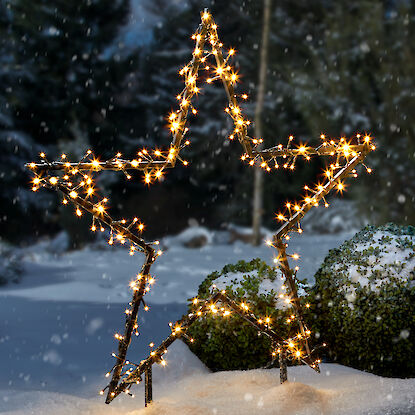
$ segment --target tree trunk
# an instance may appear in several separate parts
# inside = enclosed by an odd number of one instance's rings
[[[260,61],[258,87],[257,97],[254,120],[255,130],[255,138],[262,138],[262,115],[264,104],[266,84],[268,45],[270,24],[271,4],[271,0],[264,0],[263,21],[262,39],[260,53]],[[259,245],[261,241],[261,229],[263,210],[263,172],[260,166],[256,166],[254,169],[254,183],[253,206],[252,226],[253,234],[252,241],[253,245]]]

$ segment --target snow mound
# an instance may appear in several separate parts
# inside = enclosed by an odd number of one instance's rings
[[[54,256],[58,256],[62,255],[68,251],[70,246],[70,237],[66,231],[62,231],[53,237],[45,237],[39,240],[36,244],[20,249],[20,251],[25,258],[26,259],[39,263],[50,260],[50,258]]]
[[[241,241],[247,243],[252,243],[253,237],[253,232],[252,227],[245,227],[237,225],[230,223],[227,227],[229,234],[229,243],[233,243],[236,241]],[[264,227],[261,227],[260,232],[262,240],[267,240],[272,239],[274,232]]]
[[[133,415],[187,415],[206,414],[227,415],[231,414],[250,415],[259,412],[264,415],[273,414],[320,415],[326,409],[328,393],[303,384],[291,383],[279,385],[275,372],[271,373],[254,371],[244,372],[221,372],[205,376],[201,379],[197,377],[192,377],[181,383],[171,390],[168,394],[145,410],[138,411]]]
[[[20,281],[21,275],[23,271],[21,264],[21,254],[17,250],[10,247],[0,242],[0,285],[6,284],[10,282],[18,283]]]
[[[203,246],[212,244],[213,240],[213,233],[206,228],[201,226],[191,226],[175,236],[167,237],[163,238],[163,245],[168,248],[174,246],[181,246],[189,248],[199,248]]]
[[[153,365],[153,377],[155,382],[162,384],[176,381],[183,378],[196,375],[201,375],[209,373],[209,369],[198,359],[196,355],[191,352],[186,344],[180,340],[176,340],[168,349],[168,352],[164,355],[167,365],[163,367],[159,365]]]
[[[412,233],[411,227],[403,228],[393,225],[386,225],[378,228],[372,227],[365,228],[349,241],[346,242],[340,247],[341,255],[339,255],[338,261],[334,261],[332,265],[333,272],[338,275],[343,275],[347,280],[352,282],[355,286],[366,287],[372,291],[377,292],[382,284],[393,284],[397,282],[407,282],[414,278],[415,270],[415,234]],[[347,284],[343,288],[350,290]]]
[[[175,378],[173,366],[170,373],[166,372],[162,381],[155,375],[153,392],[154,402],[146,408],[143,407],[143,385],[134,388],[135,400],[125,396],[118,397],[110,406],[104,404],[102,397],[84,398],[77,396],[43,391],[13,392],[0,391],[3,398],[0,402],[0,411],[5,415],[27,415],[31,414],[56,415],[201,415],[209,414],[222,415],[250,415],[259,413],[263,415],[407,415],[415,413],[415,379],[393,379],[380,377],[335,364],[321,364],[322,374],[315,373],[305,366],[288,367],[290,381],[280,386],[278,369],[206,373],[202,371],[180,379]],[[183,347],[178,342],[178,350]]]
[[[169,387],[148,408],[136,411],[129,415],[200,415],[204,414],[227,415],[235,414],[248,415],[259,413],[265,415],[330,415],[387,414],[408,413],[415,408],[415,403],[411,395],[415,390],[415,380],[386,379],[334,364],[322,364],[322,374],[316,374],[307,367],[302,366],[289,368],[289,377],[295,381],[279,385],[279,373],[278,369],[268,370],[261,369],[248,371],[216,372],[201,376],[193,376]]]

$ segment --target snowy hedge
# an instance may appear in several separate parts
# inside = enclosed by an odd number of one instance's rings
[[[265,336],[261,336],[256,329],[236,314],[232,313],[229,317],[224,318],[216,314],[210,314],[196,321],[189,330],[189,334],[195,339],[195,343],[189,343],[190,348],[211,370],[230,370],[256,368],[266,365],[271,359],[269,339]],[[238,302],[247,300],[250,305],[250,309],[258,316],[271,316],[272,328],[284,337],[287,327],[285,322],[289,313],[278,298],[282,283],[280,272],[259,259],[255,259],[249,262],[241,261],[233,265],[227,265],[219,272],[215,272],[207,276],[199,287],[198,297],[205,299],[210,296],[210,290],[213,284],[220,289],[225,289],[230,296]]]
[[[386,376],[415,376],[415,361],[413,357],[415,344],[415,227],[402,227],[389,224],[380,227],[368,226],[338,248],[331,250],[315,276],[316,284],[312,291],[316,308],[315,330],[320,333],[320,339],[328,342],[330,358],[340,363]]]

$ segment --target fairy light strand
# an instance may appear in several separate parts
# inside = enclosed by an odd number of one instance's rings
[[[172,138],[169,149],[140,149],[134,159],[128,160],[118,153],[108,160],[98,160],[89,149],[79,162],[69,162],[65,153],[59,161],[48,161],[44,153],[40,154],[42,161],[25,165],[33,172],[32,190],[36,191],[43,187],[54,189],[63,195],[62,204],[75,206],[75,215],[79,217],[86,211],[92,215],[91,232],[104,231],[106,226],[110,232],[109,244],[129,244],[130,255],[140,252],[144,253],[145,259],[140,271],[130,285],[133,292],[132,299],[125,311],[126,319],[124,334],[117,333],[113,336],[118,342],[118,351],[112,355],[117,361],[106,376],[112,375],[111,381],[101,394],[108,389],[106,403],[110,402],[122,392],[132,395],[129,391],[131,384],[141,382],[141,375],[154,363],[166,364],[163,357],[172,341],[181,336],[187,336],[186,331],[194,321],[210,312],[225,318],[235,312],[272,340],[274,359],[276,354],[301,361],[319,372],[319,359],[311,358],[315,348],[311,349],[308,342],[312,334],[303,320],[301,303],[298,294],[296,276],[297,268],[291,270],[286,250],[290,232],[303,233],[299,222],[309,210],[323,202],[328,206],[325,196],[335,188],[340,192],[345,190],[344,180],[357,176],[356,168],[375,147],[370,136],[357,135],[352,139],[332,140],[321,134],[322,143],[315,148],[303,143],[295,147],[293,135],[289,137],[286,145],[279,144],[267,149],[255,150],[264,140],[250,137],[248,133],[251,123],[243,114],[234,88],[238,80],[238,73],[230,63],[236,52],[232,49],[228,50],[225,57],[212,15],[205,9],[201,14],[201,23],[192,38],[196,41],[191,60],[178,72],[184,78],[184,88],[177,96],[178,108],[168,115],[168,125]],[[230,141],[237,138],[243,149],[241,160],[251,166],[259,166],[269,172],[280,168],[294,170],[298,160],[309,161],[312,156],[324,156],[336,158],[325,172],[325,181],[314,188],[305,187],[307,194],[300,203],[287,202],[285,211],[275,216],[283,224],[267,244],[275,248],[278,253],[275,260],[283,274],[285,292],[278,296],[293,311],[287,319],[287,325],[296,322],[299,327],[299,333],[286,339],[280,339],[271,329],[271,323],[268,316],[258,318],[250,312],[247,303],[238,304],[224,292],[214,292],[208,302],[195,299],[196,312],[173,324],[172,334],[157,348],[151,351],[150,356],[137,365],[125,359],[133,334],[139,335],[137,319],[140,304],[147,311],[144,296],[150,289],[155,280],[150,274],[151,266],[162,252],[156,249],[157,242],[146,242],[141,236],[145,226],[137,217],[130,221],[113,219],[108,212],[109,200],[98,195],[93,177],[99,172],[109,170],[122,171],[128,180],[132,178],[128,171],[135,170],[142,171],[144,184],[149,185],[162,178],[166,169],[174,168],[178,159],[186,167],[189,162],[181,157],[180,152],[191,143],[186,137],[188,130],[188,115],[197,116],[197,111],[192,102],[193,97],[201,92],[199,73],[202,69],[207,76],[206,84],[221,80],[229,101],[225,111],[233,121],[233,129],[229,137]],[[218,302],[230,308],[222,311],[216,306]],[[243,93],[240,97],[245,100],[249,97]],[[369,174],[372,170],[364,165]]]

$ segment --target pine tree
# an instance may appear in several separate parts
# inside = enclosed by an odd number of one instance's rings
[[[138,63],[132,54],[123,55],[122,50],[114,43],[122,26],[126,24],[129,8],[129,0],[117,2],[106,0],[68,2],[61,0],[48,1],[44,0],[31,1],[19,0],[12,4],[12,11],[14,16],[13,31],[16,38],[16,63],[26,70],[28,76],[21,80],[22,86],[15,106],[17,123],[28,133],[42,143],[55,143],[60,139],[73,139],[79,129],[86,136],[86,140],[94,147],[102,146],[108,149],[108,142],[114,143],[120,133],[119,124],[112,123],[117,107],[122,107],[124,93],[128,92],[127,77]]]
[[[247,225],[251,219],[253,169],[244,169],[239,159],[241,150],[238,144],[227,140],[229,122],[223,112],[226,100],[222,86],[219,82],[213,86],[202,84],[203,91],[197,103],[198,116],[190,122],[191,145],[185,152],[191,163],[186,172],[180,171],[169,173],[181,179],[186,192],[192,192],[191,211],[202,210],[202,215],[215,226],[224,221],[241,222]],[[157,9],[165,11],[161,18],[162,24],[154,30],[154,41],[148,53],[145,64],[148,110],[148,128],[151,139],[149,143],[168,144],[169,137],[164,116],[176,105],[175,96],[183,87],[178,71],[191,54],[193,44],[187,34],[194,29],[194,16],[200,12],[200,2],[192,1],[184,11],[161,6]],[[303,137],[307,132],[303,125],[300,113],[295,106],[291,85],[291,75],[294,67],[304,65],[303,56],[289,55],[286,50],[295,50],[289,29],[284,26],[290,4],[275,2],[272,8],[269,54],[269,66],[264,107],[262,114],[265,145],[269,146],[284,142],[293,131]],[[210,8],[218,24],[220,36],[226,47],[235,47],[237,51],[235,64],[241,75],[238,93],[248,93],[250,99],[243,107],[248,117],[253,120],[256,97],[259,62],[259,49],[263,11],[262,2],[244,1],[216,1]],[[283,172],[273,175],[266,175],[264,179],[264,209],[267,214],[267,225],[272,223],[272,213],[278,203],[282,202],[284,198],[296,195],[310,172],[314,172],[316,168],[307,168],[297,177]],[[287,181],[291,187],[287,194]],[[191,176],[190,187],[187,181]]]
[[[12,66],[7,75],[8,88],[11,92],[7,98],[14,129],[22,133],[54,158],[62,149],[75,156],[91,147],[105,156],[112,156],[116,151],[127,152],[132,156],[138,145],[138,137],[143,136],[144,119],[141,104],[136,97],[141,84],[139,77],[139,56],[137,50],[126,50],[119,30],[128,22],[129,0],[115,2],[108,0],[84,0],[73,2],[61,0],[17,0],[10,3],[8,38],[13,44]],[[19,185],[27,187],[26,179],[22,178]],[[53,212],[56,208],[54,204],[50,208]],[[25,159],[34,159],[32,154]]]
[[[380,148],[368,161],[374,168],[375,173],[373,178],[359,182],[357,194],[364,209],[370,208],[374,220],[381,222],[392,220],[398,223],[413,223],[415,219],[413,207],[415,199],[415,134],[412,124],[412,115],[415,105],[414,94],[415,86],[412,74],[415,69],[415,53],[412,40],[414,33],[414,4],[406,2],[383,2],[379,0],[343,1],[333,3],[324,9],[318,32],[309,45],[310,66],[307,74],[300,70],[296,75],[299,100],[299,104],[310,128],[316,132],[319,125],[329,132],[337,131],[347,135],[355,131],[367,131],[374,135]],[[367,204],[367,199],[376,200],[376,203]]]
[[[29,223],[25,218],[28,212],[34,212],[38,209],[45,211],[49,200],[46,198],[41,201],[36,200],[26,183],[30,179],[24,168],[24,163],[33,157],[33,151],[36,147],[31,137],[16,129],[12,109],[15,90],[22,72],[13,59],[13,51],[15,44],[11,35],[11,29],[12,15],[9,2],[0,1],[0,233],[2,237],[13,242],[18,241],[24,232],[34,232],[37,222],[36,215]]]
[[[189,138],[192,143],[183,155],[190,161],[189,167],[180,169],[168,173],[163,189],[168,194],[170,180],[174,181],[175,187],[180,189],[184,204],[182,208],[183,216],[194,216],[207,219],[212,225],[217,225],[228,216],[241,215],[241,203],[237,206],[229,206],[229,197],[233,195],[236,183],[246,174],[239,159],[240,149],[238,143],[228,141],[230,123],[224,109],[227,104],[227,97],[220,82],[210,85],[205,85],[202,71],[200,86],[202,90],[195,102],[199,115],[190,118]],[[154,39],[144,64],[148,119],[149,144],[166,145],[170,140],[169,132],[166,128],[166,116],[177,103],[175,97],[183,89],[183,82],[178,72],[191,55],[193,47],[193,42],[188,35],[196,29],[195,20],[202,9],[199,1],[191,1],[186,9],[179,9],[172,7],[157,7],[163,13],[161,17],[162,24],[154,30]],[[252,36],[253,24],[244,9],[240,9],[242,2],[233,2],[219,1],[212,6],[211,10],[219,27],[219,34],[226,47],[236,47],[237,51],[236,66],[243,72],[242,84],[238,91],[246,91],[249,77],[249,69],[253,64],[248,65],[248,57],[239,49],[243,47],[244,37]],[[247,205],[245,216],[250,211]]]

